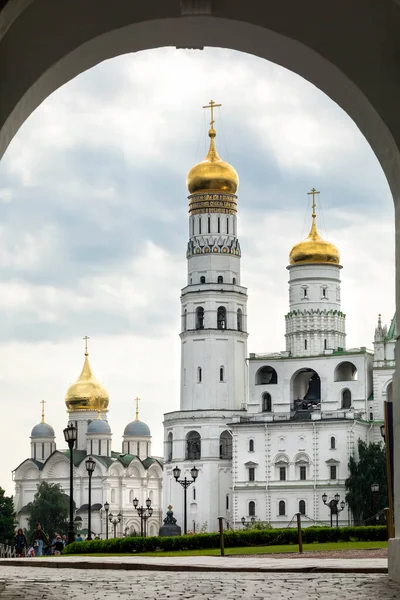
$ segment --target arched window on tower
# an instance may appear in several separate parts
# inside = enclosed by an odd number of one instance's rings
[[[251,517],[255,517],[255,503],[254,501],[250,501],[248,505],[248,515]]]
[[[217,328],[220,329],[226,329],[226,308],[222,306],[220,306],[217,311]]]
[[[218,284],[222,284],[223,282],[223,276],[218,276],[217,281]]]
[[[220,382],[224,382],[224,368],[225,367],[221,366],[219,372],[219,380]]]
[[[280,502],[279,500],[278,510],[279,516],[285,516],[286,512],[286,508],[285,501],[281,500]]]
[[[272,410],[272,399],[270,394],[268,393],[264,393],[262,397],[262,411],[265,412],[271,412]]]
[[[218,233],[220,233],[220,218],[219,216],[217,220],[218,228]]]
[[[300,500],[299,503],[299,513],[302,515],[306,515],[306,505],[304,500]]]
[[[199,234],[203,233],[202,232],[201,223],[201,217],[199,217]]]
[[[236,279],[237,278],[233,277],[233,282],[232,280],[233,285],[236,285]]]
[[[229,216],[227,219],[227,234],[229,234]]]
[[[238,331],[242,331],[243,329],[243,318],[242,311],[239,307],[237,310],[237,329]]]
[[[196,310],[196,329],[204,329],[204,308],[202,307],[197,307]]]
[[[186,331],[187,329],[187,309],[184,309],[183,318],[183,328],[182,326],[183,331]]]
[[[211,227],[211,220],[209,216],[208,218],[208,233],[210,233]]]
[[[186,460],[199,460],[201,457],[201,438],[200,434],[196,431],[192,431],[187,434],[186,439],[186,457],[185,455]]]
[[[173,433],[171,432],[169,432],[167,440],[167,462],[168,462],[172,461],[173,455]]]
[[[330,441],[330,449],[336,449],[336,440],[334,436],[331,436]]]
[[[232,435],[226,430],[221,433],[219,442],[220,456],[221,459],[232,460]]]
[[[206,283],[206,278],[205,276],[201,276],[200,279],[200,283],[202,284]]]
[[[248,451],[250,452],[254,452],[254,439],[250,439],[249,442],[248,447]]]
[[[201,383],[202,381],[202,368],[200,367],[198,367],[197,371],[198,379],[198,383]]]
[[[346,389],[342,391],[342,408],[345,409],[350,409],[351,405],[351,391],[348,389]]]

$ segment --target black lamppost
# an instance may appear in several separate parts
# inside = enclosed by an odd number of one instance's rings
[[[327,502],[327,495],[325,492],[322,496],[323,503],[330,508],[330,519],[331,527],[333,527],[333,515],[336,514],[336,527],[339,527],[338,520],[338,516],[339,512],[343,511],[345,507],[345,503],[343,500],[340,504],[340,509],[339,506],[340,494],[336,493],[333,499]]]
[[[89,479],[88,494],[88,533],[87,540],[92,540],[91,531],[91,483],[92,475],[95,469],[96,464],[92,457],[89,457],[85,462],[86,468],[88,475]]]
[[[146,501],[146,507],[140,506],[139,508],[139,502],[137,498],[134,498],[133,503],[134,507],[137,511],[141,521],[141,537],[146,537],[146,524],[147,520],[151,517],[153,513],[153,509],[151,506],[151,501],[149,497]]]
[[[114,517],[112,513],[110,513],[109,518],[110,523],[113,525],[114,529],[114,538],[118,537],[117,536],[116,531],[117,524],[119,524],[122,518],[122,516],[120,512],[117,516],[118,517]]]
[[[190,471],[192,478],[192,480],[185,478],[181,480],[179,478],[181,474],[181,470],[177,465],[173,470],[173,475],[177,482],[181,484],[184,489],[184,534],[187,534],[187,488],[193,483],[194,483],[198,475],[199,471],[194,465]]]
[[[251,517],[249,522],[246,522],[246,520],[244,516],[241,518],[241,522],[243,526],[243,527],[247,529],[248,528],[250,524],[254,524],[255,521],[255,517],[253,516]]]
[[[104,509],[106,512],[106,540],[108,540],[108,511],[110,510],[110,506],[107,501],[105,502],[104,503]]]
[[[68,427],[63,430],[65,441],[67,442],[70,452],[70,491],[69,514],[69,523],[68,540],[68,544],[75,542],[74,519],[74,513],[73,490],[73,451],[75,443],[77,439],[77,427],[74,426],[73,423],[69,423]]]
[[[380,491],[379,484],[377,483],[373,483],[371,486],[372,497],[373,503],[373,507],[375,514],[377,511],[377,505],[379,494],[379,489]],[[376,520],[378,520],[380,516],[376,516]]]

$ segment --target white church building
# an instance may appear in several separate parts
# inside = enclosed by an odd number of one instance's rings
[[[147,424],[139,420],[137,401],[136,408],[136,418],[126,425],[119,451],[112,451],[112,431],[107,419],[109,400],[108,393],[93,375],[86,350],[83,368],[78,380],[68,388],[65,400],[68,413],[68,423],[72,422],[77,428],[77,439],[76,448],[73,452],[75,517],[80,523],[82,533],[87,534],[88,504],[88,476],[85,464],[87,458],[92,457],[96,464],[92,478],[91,527],[93,533],[105,539],[107,528],[105,502],[109,503],[109,514],[123,516],[117,526],[117,537],[140,532],[140,519],[132,501],[137,497],[140,506],[145,506],[146,499],[150,497],[153,513],[147,522],[147,535],[157,535],[161,523],[162,493],[162,459],[151,455],[151,433]],[[54,429],[46,422],[42,408],[42,421],[33,427],[31,434],[31,456],[21,463],[13,472],[15,487],[14,506],[19,527],[27,527],[28,517],[27,506],[34,498],[38,485],[42,482],[60,484],[65,493],[69,495],[69,473],[70,457],[69,450],[57,449]],[[108,522],[109,536],[113,537],[113,526]]]
[[[378,319],[373,352],[365,347],[346,349],[346,317],[341,308],[340,293],[341,258],[337,247],[319,237],[316,222],[316,189],[311,191],[313,203],[310,235],[293,247],[289,256],[289,309],[286,315],[286,350],[270,354],[247,353],[247,289],[242,285],[240,269],[241,251],[237,233],[237,200],[238,176],[233,167],[222,160],[216,151],[214,121],[211,117],[210,147],[206,158],[190,170],[187,179],[189,195],[189,240],[187,248],[187,282],[181,293],[181,379],[180,410],[164,414],[164,512],[170,503],[179,524],[183,524],[183,490],[173,477],[174,466],[182,469],[181,477],[191,479],[190,470],[194,465],[199,469],[198,479],[188,488],[187,516],[188,530],[218,530],[217,516],[224,516],[232,528],[242,527],[242,519],[267,521],[276,527],[287,525],[296,512],[303,513],[305,524],[329,523],[331,510],[323,503],[322,495],[327,494],[328,502],[338,493],[344,501],[349,457],[356,455],[358,439],[379,442],[384,400],[391,400],[396,332],[394,318],[388,332]],[[339,524],[352,522],[346,506],[339,514]]]

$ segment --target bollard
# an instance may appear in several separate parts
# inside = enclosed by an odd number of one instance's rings
[[[221,556],[225,556],[224,547],[224,536],[223,521],[224,517],[220,517],[222,516],[218,517],[219,523],[220,546],[220,554]]]
[[[298,535],[298,539],[299,553],[303,553],[302,533],[301,524],[301,514],[299,513],[297,513],[297,521]]]

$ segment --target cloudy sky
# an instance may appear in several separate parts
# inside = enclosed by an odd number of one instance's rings
[[[242,250],[242,282],[249,291],[249,353],[284,350],[284,316],[288,304],[286,267],[291,246],[307,234],[310,224],[309,191],[313,186],[320,190],[320,232],[340,248],[342,266],[342,308],[347,315],[347,346],[371,345],[378,312],[388,323],[394,310],[394,235],[392,202],[385,177],[367,142],[347,115],[319,90],[296,75],[263,60],[231,51],[212,49],[197,51],[162,49],[123,56],[106,62],[74,79],[47,99],[24,124],[0,164],[0,386],[3,426],[0,438],[0,485],[12,494],[11,471],[30,454],[30,430],[40,419],[40,400],[46,399],[46,419],[56,430],[58,447],[63,447],[62,430],[67,421],[64,400],[66,389],[79,375],[83,360],[83,335],[90,335],[90,358],[94,372],[109,390],[114,450],[119,450],[124,426],[134,418],[134,397],[141,396],[140,417],[152,427],[154,454],[162,454],[162,414],[179,407],[179,362],[180,288],[186,284],[186,249],[188,230],[186,175],[192,164],[204,158],[207,142],[207,116],[201,106],[212,98],[224,106],[216,112],[217,145],[220,155],[234,165],[240,175],[238,232]]]

